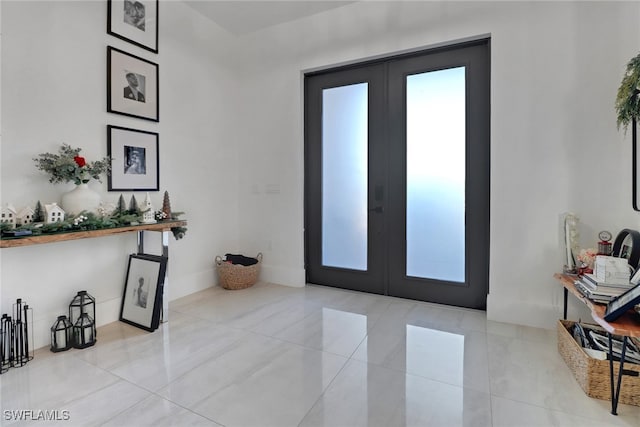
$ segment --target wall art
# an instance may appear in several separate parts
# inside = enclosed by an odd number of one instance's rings
[[[158,54],[158,0],[108,0],[108,7],[107,33],[133,44]]]
[[[159,137],[158,133],[116,126],[107,125],[107,152],[111,159],[112,163],[111,173],[108,177],[108,191],[159,191]]]
[[[119,114],[159,122],[159,69],[158,64],[115,48],[107,46],[107,111]]]

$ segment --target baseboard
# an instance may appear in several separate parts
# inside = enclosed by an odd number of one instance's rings
[[[215,285],[217,279],[214,267],[187,275],[178,276],[171,271],[169,273],[168,295],[170,301],[204,290]]]
[[[558,319],[562,317],[562,307],[557,307],[549,305],[547,301],[539,301],[528,299],[521,299],[516,296],[494,295],[490,294],[487,298],[487,319],[498,322],[529,326],[546,329],[555,329]]]
[[[261,281],[293,287],[305,287],[305,269],[298,269],[278,267],[266,265],[261,265],[260,278]]]

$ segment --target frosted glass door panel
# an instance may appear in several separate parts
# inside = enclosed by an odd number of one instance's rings
[[[406,220],[407,260],[406,270],[408,276],[465,283],[465,67],[453,68],[408,76],[406,81],[407,135],[407,216]]]
[[[367,270],[367,244],[368,222],[367,213],[368,165],[368,83],[362,83],[323,90],[322,99],[322,265],[357,270]]]

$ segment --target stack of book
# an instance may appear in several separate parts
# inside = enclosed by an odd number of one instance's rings
[[[606,304],[623,293],[630,289],[633,285],[629,283],[623,284],[612,284],[605,281],[598,280],[594,274],[583,274],[579,279],[574,282],[576,289],[586,297],[596,302]]]

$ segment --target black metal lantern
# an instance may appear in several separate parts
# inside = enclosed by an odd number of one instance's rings
[[[19,297],[13,305],[12,317],[5,313],[0,319],[0,374],[6,372],[9,368],[16,367],[21,367],[34,358],[33,310]]]
[[[77,322],[83,313],[88,314],[91,319],[95,322],[96,317],[95,312],[95,298],[88,294],[86,290],[80,290],[70,303],[69,308],[69,319],[72,325],[76,325]]]
[[[6,315],[8,314],[3,314],[0,323],[0,374],[6,372],[11,366],[12,357],[11,352],[12,347],[11,342],[13,336],[12,335],[11,318]]]
[[[74,326],[80,317],[82,313],[87,313],[93,319],[95,319],[95,298],[88,294],[86,290],[80,290],[70,303],[69,308],[69,319]]]
[[[14,365],[15,358],[14,343],[15,337],[12,317],[7,315],[3,313],[1,321],[1,326],[3,338],[2,365],[3,370],[6,370]]]
[[[95,345],[96,340],[96,329],[94,320],[86,313],[82,313],[79,318],[73,326],[73,347],[80,349]]]
[[[20,297],[13,306],[13,319],[14,349],[13,348],[14,358],[12,366],[17,367],[23,366],[29,361],[33,359],[33,352],[34,347],[33,340],[33,332],[32,328],[33,320],[33,311]]]
[[[23,307],[23,312],[25,340],[25,354],[28,361],[32,361],[35,355],[34,326],[33,309],[29,307],[26,303]]]
[[[66,315],[60,315],[51,328],[51,346],[50,350],[53,352],[65,351],[71,348],[73,343],[73,326]]]

